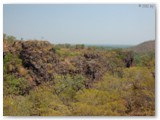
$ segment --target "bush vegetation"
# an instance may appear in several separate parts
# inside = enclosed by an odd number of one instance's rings
[[[4,91],[3,96],[3,111],[5,116],[145,116],[151,116],[155,115],[155,53],[151,52],[143,54],[140,53],[128,52],[122,49],[110,49],[88,48],[83,45],[78,45],[74,46],[68,44],[53,46],[54,50],[55,58],[52,59],[45,56],[50,56],[50,54],[45,55],[42,48],[37,52],[32,49],[28,49],[36,52],[35,58],[30,54],[27,59],[36,60],[32,62],[25,61],[26,58],[19,57],[23,54],[27,54],[28,51],[24,53],[20,51],[19,53],[9,50],[5,54],[3,58],[3,79],[4,83],[3,90]],[[4,34],[4,41],[8,41],[7,44],[16,41],[16,38]],[[40,56],[45,57],[44,61],[39,60]],[[64,60],[68,60],[66,64]],[[63,63],[63,66],[59,66]],[[72,69],[72,72],[68,71]]]

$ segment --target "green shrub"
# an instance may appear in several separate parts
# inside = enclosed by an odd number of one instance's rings
[[[76,102],[72,104],[73,114],[74,115],[82,115],[95,116],[102,115],[100,116],[106,115],[110,115],[108,116],[115,115],[125,115],[125,112],[126,108],[123,102],[125,101],[122,99],[115,99],[111,92],[98,90],[94,89],[86,89],[81,91],[80,91],[76,94],[75,99],[76,97]]]
[[[29,116],[30,114],[32,103],[29,101],[27,96],[23,97],[25,96],[19,96],[7,95],[9,96],[4,96],[3,105],[3,112],[4,116]]]
[[[77,91],[78,91],[84,88],[85,86],[85,78],[83,76],[79,75],[73,76],[68,75],[64,76],[56,76],[55,79],[55,89],[56,93],[64,103],[67,103],[71,101],[74,101],[74,97]]]
[[[23,95],[27,93],[28,93],[30,85],[29,87],[29,83],[26,79],[22,78],[17,78],[13,75],[7,74],[5,75],[4,76],[4,95],[12,94],[17,95]]]
[[[126,105],[128,109],[128,111],[127,112],[132,115],[154,115],[155,107],[155,80],[151,72],[148,68],[144,67],[133,67],[129,69],[124,69],[124,81],[127,81],[128,83],[129,84],[124,85],[126,89],[125,90],[123,95],[125,99],[127,104]]]
[[[33,91],[31,91],[29,96],[29,100],[32,104],[32,106],[31,110],[30,115],[35,116],[33,115],[40,116],[55,116],[59,115],[57,116],[69,115],[70,113],[69,109],[66,107],[58,97],[58,96],[53,94],[52,92],[53,91],[48,88],[49,87],[43,86],[38,86],[40,87],[36,87]]]

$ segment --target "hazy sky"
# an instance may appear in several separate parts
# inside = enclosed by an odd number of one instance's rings
[[[133,45],[134,44],[138,44],[145,41],[155,39],[155,8],[145,8],[141,7],[137,4],[130,5],[126,4],[125,5],[121,4],[113,5],[115,4],[83,4],[63,5],[65,4],[60,5],[52,4],[53,5],[43,4],[21,4],[18,5],[14,4],[5,4],[3,7],[4,12],[3,23],[3,32],[9,35],[13,35],[19,39],[22,38],[25,40],[30,39],[44,39],[49,41],[53,43],[69,43],[74,44],[78,43],[91,44],[129,44]]]

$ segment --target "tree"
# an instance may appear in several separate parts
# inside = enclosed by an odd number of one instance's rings
[[[123,104],[123,100],[114,100],[110,92],[104,91],[93,89],[85,89],[83,90],[78,92],[75,97],[77,102],[73,103],[72,106],[72,114],[75,115],[81,115],[94,116],[113,115],[124,115],[125,113],[125,108]]]
[[[55,91],[56,93],[65,104],[67,104],[71,101],[74,101],[74,97],[77,91],[78,91],[84,88],[85,86],[85,78],[83,76],[79,75],[73,76],[67,75],[65,76],[56,76],[54,82],[55,80]]]
[[[4,95],[10,95],[8,94],[17,95],[22,95],[27,94],[29,93],[30,85],[28,81],[29,80],[27,80],[24,78],[17,78],[13,75],[7,74],[5,75],[4,76],[4,90],[3,88],[4,92]]]
[[[126,101],[126,106],[128,109],[126,112],[131,115],[154,115],[155,107],[155,82],[154,78],[151,73],[150,70],[145,67],[132,67],[132,68],[124,70],[124,81],[128,81],[126,83],[128,82],[128,84],[125,84],[124,88],[125,88],[124,94],[123,95]]]
[[[24,96],[19,96],[7,95],[9,96],[4,96],[3,101],[4,101],[3,104],[3,110],[4,116],[28,116],[30,115],[30,111],[32,110],[31,108],[32,104],[28,99],[28,97]]]
[[[30,93],[28,97],[29,97],[29,101],[32,102],[32,106],[30,114],[32,116],[55,116],[59,115],[57,116],[69,115],[70,113],[69,109],[66,107],[58,97],[59,96],[54,95],[51,89],[50,89],[46,86],[45,85],[43,86],[44,85],[37,87],[32,91]]]

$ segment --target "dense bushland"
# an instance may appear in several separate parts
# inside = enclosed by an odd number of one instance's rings
[[[3,111],[5,116],[81,116],[135,116],[151,116],[155,115],[155,52],[153,51],[142,53],[135,52],[125,49],[104,49],[93,47],[87,47],[83,45],[72,45],[68,44],[60,45],[53,45],[45,41],[38,41],[34,40],[26,41],[22,41],[16,40],[16,38],[12,36],[8,36],[4,34],[3,45],[4,48],[3,53],[3,96],[4,102]]]

